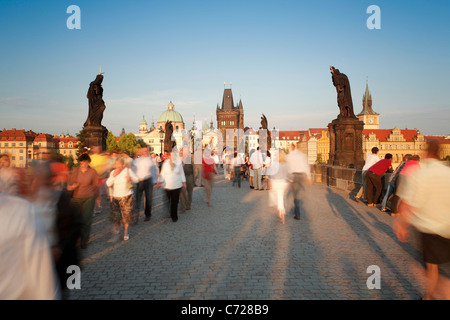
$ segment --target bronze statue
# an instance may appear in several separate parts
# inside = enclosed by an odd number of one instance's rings
[[[266,117],[263,113],[262,115],[261,120],[261,125],[260,129],[262,129],[266,130],[267,134],[267,150],[270,150],[271,146],[271,134],[269,129],[268,131],[268,122]]]
[[[173,127],[172,122],[168,120],[167,121],[165,124],[165,128],[164,145],[164,151],[166,151],[171,152],[173,148],[176,144],[176,141],[172,141]]]
[[[89,126],[96,127],[100,127],[103,116],[103,113],[106,108],[105,104],[102,98],[103,94],[102,82],[104,77],[103,76],[103,72],[97,75],[95,80],[90,83],[90,86],[88,91],[87,96],[89,103],[89,110],[88,117],[85,123],[84,122],[84,127]]]
[[[266,117],[263,113],[262,115],[261,120],[261,125],[260,129],[266,129],[267,131],[268,126],[268,122]]]
[[[353,109],[350,86],[349,81],[346,75],[342,73],[340,73],[339,69],[335,69],[333,66],[329,66],[332,74],[332,78],[333,84],[336,88],[337,94],[337,100],[340,111],[338,118],[356,118]]]

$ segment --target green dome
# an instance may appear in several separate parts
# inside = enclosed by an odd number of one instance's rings
[[[140,125],[147,125],[147,123],[145,119],[144,120],[144,116],[143,119],[140,123]]]
[[[205,131],[209,130],[210,128],[210,126],[206,123],[208,122],[204,121],[202,126],[202,130]]]
[[[170,102],[168,106],[168,110],[164,111],[160,116],[158,120],[158,123],[170,121],[173,122],[177,122],[184,123],[183,119],[181,115],[181,114],[174,110],[174,106],[172,102]]]

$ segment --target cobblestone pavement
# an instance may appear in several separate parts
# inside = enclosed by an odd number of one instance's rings
[[[207,207],[204,188],[198,187],[194,189],[192,210],[179,214],[179,220],[174,223],[169,217],[165,197],[160,189],[154,189],[152,220],[144,223],[142,211],[138,225],[130,226],[130,239],[112,244],[106,242],[111,237],[108,207],[104,204],[104,210],[94,218],[89,246],[82,251],[81,289],[69,290],[68,299],[75,300],[84,299],[209,300],[266,300],[331,300],[418,299],[424,291],[421,257],[415,238],[408,244],[399,243],[392,231],[392,217],[376,208],[371,208],[350,199],[347,193],[321,185],[310,185],[303,206],[301,220],[295,220],[292,213],[287,214],[285,225],[280,222],[275,211],[269,207],[269,191],[254,191],[245,180],[240,189],[219,175],[214,185],[212,196],[213,207]],[[381,289],[368,289],[367,281],[374,273],[367,268],[374,265],[378,266],[381,282]]]

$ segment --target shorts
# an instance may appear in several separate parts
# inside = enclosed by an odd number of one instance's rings
[[[441,264],[445,263],[450,262],[450,239],[445,238],[435,234],[421,233],[420,234],[424,259],[425,262],[433,264]]]

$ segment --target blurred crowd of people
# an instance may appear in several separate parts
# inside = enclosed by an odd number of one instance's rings
[[[250,188],[256,191],[269,190],[269,206],[275,208],[282,223],[285,223],[285,217],[288,206],[287,199],[288,194],[292,195],[294,212],[294,219],[300,220],[301,215],[302,201],[306,196],[306,188],[311,182],[311,173],[306,154],[300,151],[297,144],[291,144],[289,153],[287,154],[282,150],[273,150],[273,156],[270,151],[262,152],[259,147],[249,153],[227,152],[223,155],[224,178],[231,181],[240,188],[242,179],[248,180]]]
[[[70,170],[57,154],[44,153],[41,160],[34,160],[28,168],[12,168],[8,154],[0,154],[0,223],[1,227],[0,244],[0,254],[2,258],[0,274],[5,275],[0,281],[0,299],[60,299],[64,293],[68,276],[67,267],[80,264],[80,249],[84,249],[88,246],[93,218],[105,205],[109,215],[112,236],[108,243],[116,243],[120,238],[120,232],[123,227],[123,241],[130,239],[129,227],[138,221],[140,211],[143,203],[144,221],[149,221],[152,213],[153,188],[163,188],[166,195],[171,219],[175,222],[178,220],[178,206],[181,212],[191,209],[194,184],[194,169],[193,154],[178,149],[158,155],[149,152],[147,147],[138,149],[133,155],[121,151],[103,152],[99,146],[84,149],[78,160],[78,165]],[[210,151],[205,149],[202,156],[200,177],[205,185],[207,204],[211,207],[211,195],[214,175],[218,172]]]
[[[354,200],[360,202],[364,196],[368,205],[373,207],[381,205],[381,212],[391,212],[391,216],[395,217],[393,229],[400,242],[409,242],[411,229],[415,230],[422,248],[423,257],[425,264],[424,274],[426,281],[425,292],[422,299],[429,300],[438,296],[445,299],[450,299],[450,280],[439,273],[439,265],[450,262],[450,196],[450,167],[445,162],[440,160],[439,155],[440,143],[436,140],[430,140],[425,159],[421,159],[418,155],[406,154],[399,165],[393,170],[391,161],[392,155],[388,153],[381,161],[377,154],[379,150],[375,147],[371,150],[372,152],[366,159],[362,172],[362,185]],[[386,187],[385,189],[381,179],[385,178]],[[381,196],[383,188],[385,195]]]
[[[293,196],[294,219],[300,220],[303,200],[307,197],[306,191],[311,182],[311,173],[307,158],[293,143],[288,154],[281,150],[263,152],[258,148],[248,154],[226,151],[220,155],[208,148],[191,153],[188,148],[175,149],[160,156],[150,152],[147,147],[139,148],[133,156],[120,151],[104,152],[97,146],[87,149],[78,157],[78,165],[71,170],[54,154],[44,154],[42,160],[36,161],[27,169],[10,167],[9,155],[0,154],[0,255],[2,259],[0,266],[0,299],[59,299],[63,295],[68,277],[67,266],[79,265],[80,257],[79,250],[88,247],[93,216],[106,206],[111,224],[111,237],[107,242],[114,243],[120,240],[123,228],[123,241],[130,240],[130,227],[138,222],[141,211],[145,221],[151,221],[153,190],[162,188],[166,196],[169,216],[174,223],[178,220],[178,213],[191,209],[194,186],[204,186],[206,204],[211,207],[214,178],[219,174],[218,167],[222,165],[224,178],[241,188],[243,180],[248,180],[251,189],[255,191],[269,190],[269,205],[274,207],[281,222],[285,223],[288,193]],[[400,165],[393,171],[390,153],[380,160],[377,148],[373,148],[362,171],[363,184],[355,199],[358,203],[364,196],[369,206],[376,206],[380,201],[384,212],[390,210],[398,216],[394,223],[394,230],[400,241],[408,241],[409,227],[414,226],[421,236],[426,264],[427,288],[424,299],[432,298],[439,283],[438,265],[450,261],[450,184],[450,168],[438,160],[439,143],[431,141],[425,161],[414,155],[406,155]],[[387,190],[382,198],[382,177],[390,173]],[[391,198],[391,209],[386,205]]]

